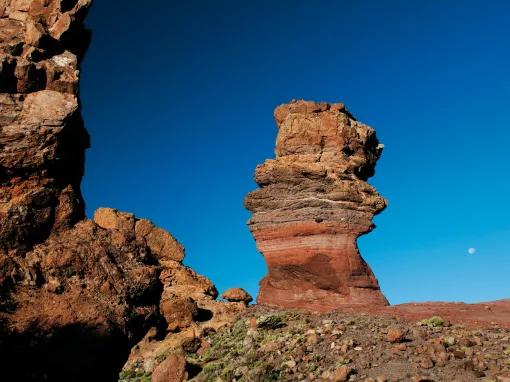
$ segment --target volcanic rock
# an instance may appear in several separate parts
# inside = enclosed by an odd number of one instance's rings
[[[184,356],[180,354],[171,354],[160,364],[159,364],[152,374],[151,381],[154,382],[180,382],[188,380],[188,374],[186,370],[186,360]]]
[[[80,115],[77,95],[79,75],[79,63],[88,43],[89,33],[81,23],[92,0],[81,0],[72,2],[35,0],[31,1],[7,0],[0,4],[0,220],[0,253],[6,254],[11,250],[24,251],[45,240],[50,234],[69,228],[84,217],[84,205],[80,190],[80,184],[83,173],[85,149],[89,146],[89,138]]]
[[[230,288],[223,293],[221,297],[225,300],[229,301],[230,302],[242,302],[246,304],[249,304],[253,299],[250,294],[247,293],[244,289],[240,288]]]
[[[79,65],[91,36],[82,23],[92,0],[2,0],[0,4],[0,358],[3,362],[1,381],[117,381],[121,370],[128,374],[141,363],[148,374],[183,344],[202,343],[201,336],[232,322],[238,312],[245,309],[244,303],[224,303],[215,301],[218,293],[211,282],[183,265],[184,248],[170,233],[147,220],[109,208],[98,208],[92,220],[86,219],[80,185],[84,168],[84,153],[90,142],[81,117],[78,97]],[[159,368],[159,376],[165,365],[176,363],[170,359]]]
[[[358,304],[386,305],[387,301],[381,292],[377,281],[368,265],[360,256],[356,242],[357,238],[373,229],[372,217],[386,208],[386,202],[366,180],[374,174],[375,165],[384,147],[378,141],[374,129],[355,120],[342,104],[333,104],[298,101],[276,107],[274,114],[278,128],[276,147],[276,159],[270,159],[256,169],[254,178],[261,188],[248,194],[244,206],[254,214],[248,223],[259,250],[263,254],[268,267],[268,274],[261,282],[257,302],[269,306],[291,308],[301,308],[320,311],[333,310],[345,305]]]

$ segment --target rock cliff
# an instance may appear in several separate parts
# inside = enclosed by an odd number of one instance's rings
[[[85,149],[89,146],[89,140],[80,115],[78,97],[79,63],[88,44],[89,33],[81,23],[92,0],[68,1],[41,1],[6,0],[0,6],[0,236],[0,251],[7,252],[13,250],[24,251],[43,241],[52,233],[68,228],[84,217],[84,205],[79,187],[83,173]]]
[[[387,305],[387,301],[381,292],[377,281],[366,262],[360,256],[356,242],[357,238],[373,229],[372,217],[386,208],[386,202],[366,180],[373,175],[376,162],[381,154],[383,146],[379,143],[373,129],[355,120],[342,104],[333,104],[298,101],[276,107],[274,114],[278,128],[275,157],[256,167],[255,180],[261,188],[246,195],[245,206],[254,214],[248,223],[259,250],[263,254],[268,267],[268,274],[261,282],[257,303],[276,307],[297,308],[321,311],[333,310],[344,305],[359,304]]]
[[[0,358],[3,362],[1,381],[117,381],[122,367],[124,374],[150,375],[156,366],[163,372],[165,358],[184,347],[200,349],[202,336],[232,321],[236,313],[247,308],[244,302],[217,302],[217,290],[211,282],[183,265],[184,249],[169,233],[146,220],[107,207],[97,210],[92,221],[85,217],[80,187],[84,166],[84,154],[90,140],[82,121],[78,96],[79,65],[87,47],[90,35],[82,23],[92,0],[1,0],[0,5]]]

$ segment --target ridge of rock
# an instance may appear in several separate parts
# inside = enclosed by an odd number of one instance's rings
[[[245,200],[245,207],[254,214],[248,223],[259,250],[263,255],[268,267],[268,274],[261,282],[257,302],[268,306],[322,311],[333,310],[345,305],[358,304],[387,305],[387,301],[381,292],[377,281],[368,265],[359,254],[356,242],[357,238],[373,229],[372,217],[386,208],[386,201],[366,180],[374,174],[376,162],[381,154],[383,146],[378,141],[374,129],[355,120],[342,103],[333,104],[311,102],[300,100],[276,107],[274,114],[278,129],[274,159],[269,159],[255,169],[255,180],[260,188],[248,194]]]

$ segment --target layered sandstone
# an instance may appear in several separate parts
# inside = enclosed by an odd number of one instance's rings
[[[90,38],[82,22],[92,0],[2,0],[0,4],[0,358],[2,362],[2,381],[117,381],[120,371],[150,374],[156,366],[164,375],[165,358],[174,352],[200,348],[203,335],[231,322],[239,311],[246,309],[244,302],[217,302],[217,290],[210,281],[182,264],[184,249],[170,233],[146,220],[137,218],[132,214],[106,208],[97,209],[92,220],[86,219],[80,185],[84,167],[84,153],[89,144],[89,138],[82,121],[78,96],[79,64]]]
[[[255,170],[255,180],[261,188],[248,194],[245,201],[246,208],[254,214],[248,223],[259,250],[263,254],[268,267],[268,274],[261,282],[257,303],[278,307],[295,308],[323,311],[336,309],[346,305],[359,304],[387,305],[387,301],[381,292],[377,281],[368,265],[359,254],[356,241],[359,236],[371,231],[374,227],[372,217],[384,209],[387,203],[366,180],[373,175],[376,163],[381,154],[383,146],[378,141],[373,129],[355,120],[342,104],[333,104],[298,101],[276,107],[274,114],[278,128],[276,147],[276,158],[267,160]]]

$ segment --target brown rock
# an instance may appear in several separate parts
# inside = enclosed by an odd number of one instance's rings
[[[429,369],[433,367],[434,365],[431,358],[427,356],[424,356],[420,358],[418,363],[421,368],[425,369]]]
[[[0,350],[2,381],[46,380],[55,382],[68,381],[116,380],[126,360],[125,369],[140,364],[151,373],[157,355],[185,347],[192,349],[198,342],[192,340],[230,323],[245,306],[241,303],[226,304],[215,300],[218,292],[211,281],[181,264],[185,250],[170,233],[130,214],[107,208],[97,210],[92,221],[85,218],[80,185],[84,167],[84,153],[90,142],[80,112],[78,94],[81,61],[89,40],[89,34],[82,22],[92,0],[0,0]],[[182,372],[182,367],[173,366],[165,372],[161,365],[155,375],[169,373],[165,380]],[[167,319],[169,328],[180,332],[166,332],[160,323]]]
[[[406,333],[398,328],[390,328],[387,333],[386,338],[386,340],[393,343],[397,343],[402,342],[405,338]]]
[[[396,351],[401,352],[406,350],[407,348],[406,344],[400,343],[398,343],[394,345],[393,349]]]
[[[169,233],[163,229],[155,226],[145,238],[147,244],[150,249],[155,255],[159,260],[166,260],[181,261],[184,257],[184,249],[182,245]]]
[[[321,311],[333,310],[344,305],[356,304],[387,305],[387,301],[380,291],[378,283],[369,267],[359,254],[356,243],[357,237],[373,229],[372,217],[385,208],[386,202],[365,180],[374,174],[375,164],[382,151],[373,129],[355,120],[342,104],[333,104],[298,101],[276,107],[275,116],[278,127],[278,135],[276,145],[276,158],[258,166],[255,172],[255,179],[261,188],[247,195],[244,206],[254,214],[248,223],[260,251],[264,256],[269,270],[268,274],[261,282],[261,287],[257,299],[259,303],[277,307],[298,308]]]
[[[174,298],[162,301],[161,304],[161,312],[167,323],[169,331],[174,331],[188,327],[193,323],[193,318],[198,314],[198,308],[196,302],[190,298],[178,298],[174,297]]]
[[[186,361],[183,355],[179,354],[170,354],[164,361],[155,368],[152,374],[151,381],[154,382],[179,382],[186,381],[188,377],[188,374],[186,370]]]
[[[232,288],[227,290],[223,293],[221,297],[226,300],[230,302],[242,302],[246,304],[249,304],[253,299],[244,289],[240,288]]]
[[[429,378],[431,377],[421,376],[415,376],[411,377],[411,382],[434,382],[434,379]]]
[[[333,372],[332,380],[335,382],[343,382],[348,381],[349,377],[353,372],[354,371],[351,367],[344,365],[342,365]]]

